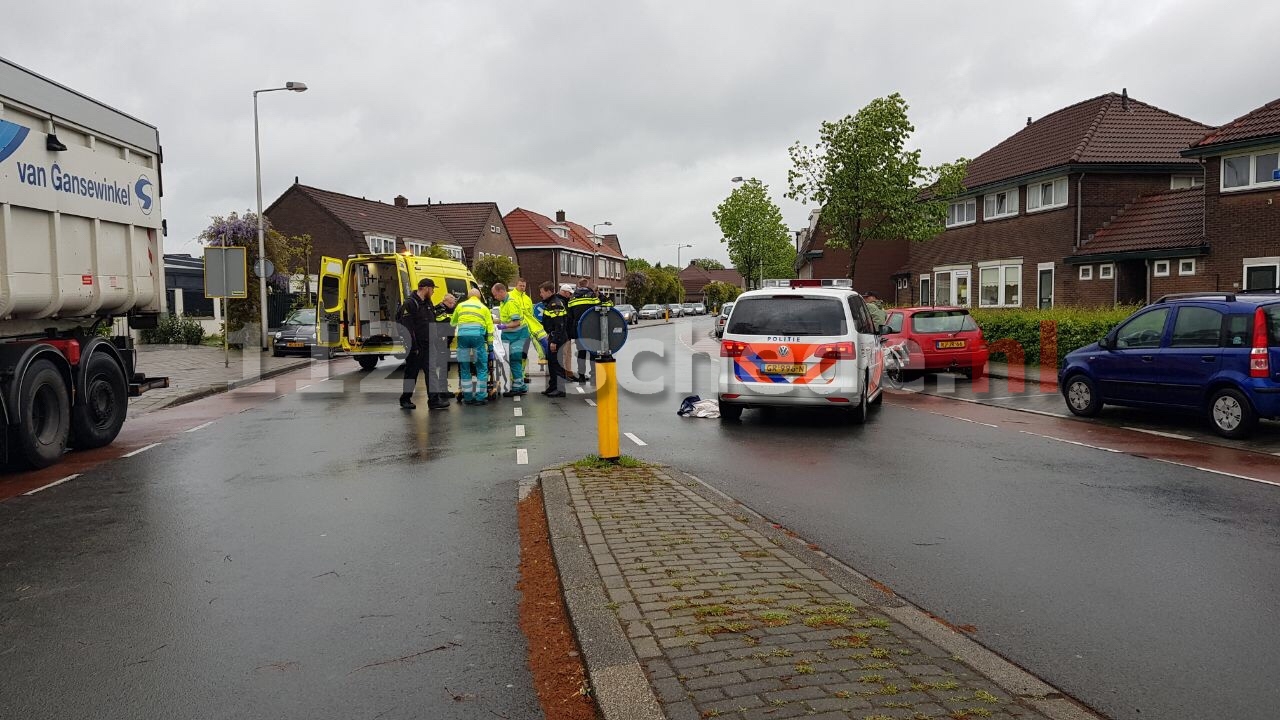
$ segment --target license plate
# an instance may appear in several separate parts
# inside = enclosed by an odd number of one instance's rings
[[[766,364],[764,370],[766,374],[787,375],[804,375],[808,368],[802,364]]]
[[[962,340],[951,340],[947,341],[939,341],[935,344],[937,349],[961,349],[966,347],[966,341]]]
[[[305,347],[305,343],[301,342],[288,342],[285,347],[294,348],[300,348]]]

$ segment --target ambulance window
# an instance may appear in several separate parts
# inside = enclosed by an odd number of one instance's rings
[[[448,293],[453,294],[457,297],[465,298],[468,293],[468,286],[465,279],[455,278],[445,278],[446,289]]]
[[[326,309],[333,309],[339,305],[339,296],[340,278],[330,275],[322,277],[321,284],[321,304]]]

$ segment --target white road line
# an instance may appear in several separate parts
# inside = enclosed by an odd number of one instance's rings
[[[523,413],[523,412],[522,408],[518,407],[514,409],[514,416],[517,417],[522,417]]]
[[[932,411],[930,411],[931,414],[938,416],[944,417],[969,423],[976,424],[991,428],[998,428],[998,426],[993,424],[978,421],[967,418],[960,417]]]
[[[1182,440],[1193,440],[1192,436],[1174,433],[1165,432],[1141,428],[1129,426],[1124,426],[1124,429],[1156,436]]]
[[[585,394],[585,392],[584,388],[580,385],[576,387],[577,392],[580,394]]]
[[[518,396],[518,395],[513,397],[514,402],[518,403],[521,402],[521,396]]]
[[[1063,418],[1071,418],[1072,416],[1067,414],[1042,411],[1031,409],[1018,409],[1017,411],[1045,416]]]
[[[517,424],[515,428],[515,437],[525,437],[526,434],[525,425],[521,424]]]
[[[123,458],[130,458],[140,454],[160,445],[160,443],[153,443],[128,453],[121,456]]]
[[[1041,393],[1037,394],[1027,394],[1003,396],[984,399],[988,401],[1005,400],[1025,398],[1048,397],[1057,395],[1060,393]]]
[[[28,496],[33,495],[43,490],[57,486],[77,478],[80,477],[80,474],[74,474],[48,484],[24,493],[24,496]]]
[[[585,399],[585,402],[589,405],[593,407],[597,406],[596,402],[591,399]]]
[[[1276,481],[1257,478],[1188,464],[1159,458],[1148,458],[1164,463],[1186,468],[1193,469],[1209,473],[1219,475],[1276,486],[1280,486],[1280,481]]]
[[[307,389],[313,385],[309,384],[303,386],[299,388],[298,389],[299,392]]]
[[[1083,447],[1104,451],[1112,453],[1123,454],[1123,451],[1111,448],[1096,446],[1076,441],[1045,435],[1024,430],[1018,432],[1025,434]]]
[[[191,433],[196,432],[203,429],[208,427],[216,423],[218,421],[210,421],[194,427],[187,430],[184,432]]]
[[[628,432],[624,433],[624,435],[631,440],[638,446],[646,446],[647,443],[638,438],[635,434]]]
[[[528,453],[527,449],[520,448],[516,450],[517,459],[516,461],[518,465],[528,465]]]

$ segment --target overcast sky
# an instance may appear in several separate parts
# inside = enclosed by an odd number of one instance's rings
[[[255,206],[251,91],[298,79],[310,85],[309,92],[262,95],[264,203],[269,205],[297,176],[308,185],[389,202],[399,193],[413,201],[496,201],[504,213],[521,206],[550,215],[561,208],[582,225],[611,220],[627,254],[672,264],[678,242],[695,246],[682,255],[727,258],[711,213],[738,174],[767,182],[791,229],[806,225],[808,209],[785,199],[789,145],[814,142],[819,123],[853,112],[872,98],[898,91],[910,102],[916,143],[929,163],[979,155],[1037,116],[1125,86],[1133,97],[1208,124],[1220,124],[1276,98],[1280,60],[1280,3],[1269,0],[1216,5],[1182,0],[978,3],[763,1],[684,2],[535,0],[434,2],[177,0],[166,3],[108,3],[101,0],[63,0],[55,6],[26,1],[7,8],[0,55],[158,126],[166,160],[163,211],[169,223],[168,252],[198,252],[194,238],[212,216]]]

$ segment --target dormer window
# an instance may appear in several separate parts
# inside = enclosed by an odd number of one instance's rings
[[[555,234],[561,238],[566,239],[568,238],[568,229],[561,227],[552,227],[551,229]]]
[[[992,220],[1015,216],[1018,214],[1019,207],[1018,202],[1018,188],[1010,189],[985,195],[984,201],[984,220]]]

